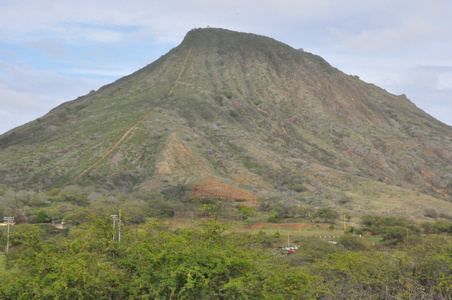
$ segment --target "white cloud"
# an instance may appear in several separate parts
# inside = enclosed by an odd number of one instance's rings
[[[349,28],[333,27],[329,29],[332,36],[332,40],[338,42],[337,46],[347,51],[356,52],[363,52],[369,54],[394,52],[397,53],[406,53],[412,51],[413,47],[417,48],[429,43],[437,41],[441,41],[448,32],[442,27],[435,24],[430,20],[425,18],[415,17],[386,25],[370,28],[355,32],[347,29]]]
[[[420,106],[424,103],[429,103],[429,111],[446,111],[450,104],[446,99],[450,99],[451,72],[440,72],[417,67],[421,65],[431,65],[439,67],[451,66],[452,37],[452,3],[448,0],[427,1],[423,0],[403,1],[321,0],[317,1],[299,0],[170,0],[166,1],[144,0],[123,1],[119,0],[6,0],[0,2],[0,45],[0,85],[3,91],[0,96],[2,115],[7,114],[5,97],[45,105],[72,99],[116,78],[132,72],[164,54],[179,43],[187,31],[196,27],[219,27],[265,35],[322,56],[334,66],[348,73],[357,75],[394,93],[405,93]],[[434,97],[442,98],[440,102],[433,101]]]
[[[37,70],[27,65],[16,63],[16,64],[0,61],[0,108],[2,119],[0,126],[0,134],[12,128],[37,118],[63,102],[76,98],[87,93],[91,90],[98,88],[108,82],[91,79],[69,77],[54,72]]]

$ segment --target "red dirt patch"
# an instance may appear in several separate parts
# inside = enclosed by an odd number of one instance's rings
[[[301,230],[299,229],[310,227],[314,227],[313,225],[309,225],[304,223],[255,223],[250,226],[249,229],[262,229],[263,227],[270,228],[285,228],[296,229]]]
[[[193,192],[190,197],[193,198],[204,198],[208,197],[215,198],[223,198],[231,200],[243,200],[249,202],[255,202],[258,197],[242,189],[229,185],[218,180],[212,177],[203,180],[195,187]]]

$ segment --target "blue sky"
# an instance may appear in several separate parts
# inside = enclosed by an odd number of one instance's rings
[[[0,0],[0,100],[0,134],[42,116],[57,105],[76,98],[137,70],[152,62],[180,43],[188,30],[200,27],[217,27],[269,36],[292,46],[320,55],[335,67],[348,74],[357,75],[364,81],[375,84],[394,94],[404,94],[419,107],[444,123],[452,125],[452,0],[411,1],[299,0],[169,0],[165,1],[141,0],[80,0],[76,1],[54,0]]]

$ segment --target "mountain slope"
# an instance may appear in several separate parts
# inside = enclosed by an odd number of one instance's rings
[[[153,63],[130,75],[87,95],[61,105],[39,119],[0,136],[0,178],[2,184],[18,188],[31,188],[39,190],[70,185],[93,186],[111,191],[130,192],[162,191],[181,185],[187,188],[189,197],[217,197],[255,202],[259,197],[282,197],[290,201],[320,205],[335,205],[356,211],[400,212],[419,213],[426,204],[436,206],[440,211],[451,212],[452,164],[452,128],[430,117],[403,96],[394,96],[375,86],[340,72],[318,56],[295,49],[269,38],[219,29],[208,28],[190,31],[182,43]]]

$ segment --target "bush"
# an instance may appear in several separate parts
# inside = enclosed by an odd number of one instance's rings
[[[43,211],[39,211],[37,214],[36,218],[38,223],[45,223],[50,222],[50,220],[46,213]]]
[[[282,219],[295,217],[296,213],[297,213],[298,209],[296,206],[292,205],[287,205],[279,203],[275,203],[270,206],[269,211],[273,212],[273,214]]]
[[[269,216],[268,220],[267,221],[271,223],[278,223],[280,218],[278,214],[276,213],[271,213]]]
[[[358,236],[350,234],[345,234],[340,237],[339,241],[341,245],[342,245],[349,250],[361,250],[359,251],[368,250],[369,246],[367,242],[362,238]]]
[[[224,105],[223,100],[223,96],[221,95],[214,95],[213,98],[220,106],[223,106]]]
[[[400,226],[389,226],[385,228],[384,233],[384,239],[385,241],[390,240],[392,240],[396,242],[403,242],[406,238],[408,234],[408,229],[404,227]]]
[[[352,226],[350,226],[346,228],[345,233],[353,234],[362,235],[363,233],[363,231]]]
[[[321,239],[312,237],[308,238],[304,238],[300,244],[298,249],[294,254],[289,256],[290,262],[289,260],[290,265],[295,266],[300,266],[309,263],[313,263],[319,259],[323,259],[334,253],[340,253],[345,251],[344,248]]]
[[[308,189],[302,184],[296,184],[289,186],[289,189],[293,190],[300,193],[305,191]]]
[[[245,220],[252,216],[255,212],[255,209],[252,208],[242,204],[238,204],[236,207],[239,211],[241,214],[243,219]]]
[[[229,99],[233,98],[232,97],[232,92],[228,90],[223,90],[222,92],[224,96],[228,98]]]
[[[239,117],[238,113],[232,110],[230,110],[229,115],[235,119],[237,119]]]
[[[426,208],[423,213],[425,217],[435,218],[433,219],[435,219],[439,217],[439,216],[438,212],[435,209],[431,208]]]

